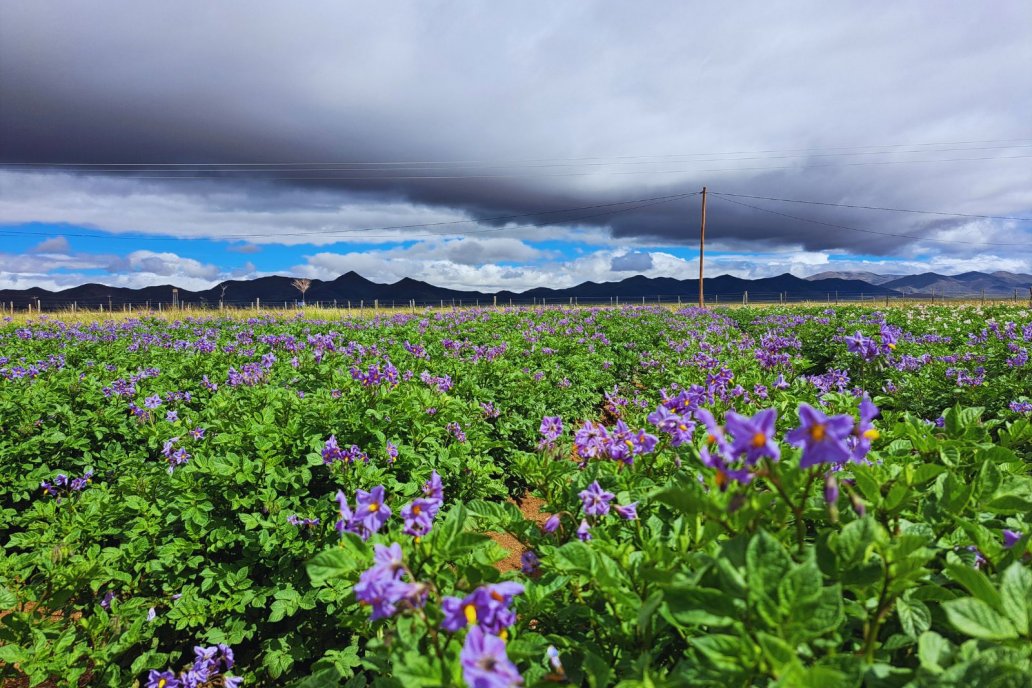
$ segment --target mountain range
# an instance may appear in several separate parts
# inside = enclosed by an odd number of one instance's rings
[[[304,296],[307,303],[370,305],[377,299],[381,305],[407,305],[411,299],[420,304],[491,302],[496,297],[499,304],[578,300],[593,303],[623,300],[671,301],[679,297],[686,303],[696,301],[698,294],[698,280],[634,276],[620,281],[600,283],[587,281],[572,287],[560,289],[540,287],[521,292],[501,291],[496,293],[450,289],[407,278],[388,284],[374,282],[352,271],[330,281],[312,280]],[[86,284],[58,291],[33,288],[22,290],[0,290],[0,302],[21,309],[38,302],[44,310],[71,307],[121,307],[125,304],[144,305],[171,304],[174,300],[191,305],[216,305],[221,301],[228,305],[249,305],[257,300],[268,306],[292,306],[301,300],[301,293],[293,285],[293,277],[268,276],[249,280],[229,280],[207,290],[193,291],[165,285],[135,289],[94,284]],[[747,291],[753,300],[778,301],[784,293],[786,300],[828,300],[837,296],[848,299],[871,296],[900,295],[895,291],[860,280],[834,277],[816,280],[804,279],[787,273],[778,276],[751,280],[725,275],[704,279],[704,289],[708,301],[721,300],[740,302]]]
[[[902,294],[913,295],[960,296],[981,294],[983,290],[987,296],[1001,297],[1010,296],[1017,292],[1019,297],[1027,296],[1032,284],[1032,275],[998,271],[990,273],[972,271],[954,275],[946,275],[930,272],[913,275],[885,274],[855,271],[829,271],[813,275],[805,279],[818,282],[831,278],[847,280],[856,280],[894,290]]]
[[[740,302],[746,292],[753,301],[789,300],[825,300],[909,295],[951,297],[985,295],[996,297],[1025,296],[1032,287],[1032,275],[998,271],[993,273],[971,272],[950,276],[933,273],[913,275],[881,274],[866,272],[823,272],[803,279],[787,273],[773,277],[752,279],[723,275],[703,280],[707,301]],[[309,303],[351,305],[407,305],[412,299],[418,305],[446,303],[488,303],[497,298],[497,303],[567,302],[571,299],[592,303],[622,300],[670,301],[679,298],[687,304],[697,300],[698,279],[650,278],[639,275],[615,282],[584,282],[572,287],[559,289],[540,287],[521,292],[506,291],[490,292],[451,289],[408,278],[392,283],[376,283],[352,271],[332,280],[311,280],[303,300]],[[207,290],[193,291],[165,285],[135,289],[91,283],[53,292],[38,287],[21,290],[0,290],[0,303],[20,309],[39,303],[45,309],[80,307],[119,307],[180,303],[215,306],[222,300],[226,305],[247,306],[257,301],[268,306],[295,306],[303,297],[289,276],[268,276],[249,280],[229,280]]]

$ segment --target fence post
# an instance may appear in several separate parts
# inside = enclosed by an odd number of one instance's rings
[[[747,290],[743,292],[743,297],[742,302],[743,300],[743,306],[749,305],[748,304],[748,292]]]
[[[493,307],[497,307],[497,294],[493,295]]]
[[[378,299],[374,299],[374,311],[378,316],[379,310],[379,304]]]
[[[981,291],[981,305],[985,306],[985,292],[984,287]]]

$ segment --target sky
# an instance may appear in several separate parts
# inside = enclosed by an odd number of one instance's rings
[[[351,269],[379,283],[410,277],[442,286],[490,291],[617,280],[636,275],[697,277],[701,189],[707,187],[706,272],[751,277],[854,269],[888,273],[991,271],[1032,272],[1032,3],[1021,0],[890,3],[803,1],[789,3],[581,2],[274,2],[179,0],[0,3],[0,288],[65,288],[89,281],[131,287],[172,283],[188,289],[207,288],[223,280],[275,274],[331,279]]]

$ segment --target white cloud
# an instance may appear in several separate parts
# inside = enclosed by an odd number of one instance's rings
[[[614,256],[611,261],[610,269],[615,272],[644,272],[653,268],[653,260],[651,254],[644,252],[630,252],[622,255]]]
[[[70,246],[67,240],[61,236],[45,239],[30,250],[31,253],[49,254],[68,254],[70,251]]]

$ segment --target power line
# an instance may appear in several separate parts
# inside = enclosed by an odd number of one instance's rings
[[[400,163],[391,162],[373,163],[324,162],[320,163],[75,163],[0,163],[0,167],[10,167],[18,169],[42,169],[56,167],[74,172],[87,171],[94,174],[133,173],[175,173],[196,172],[208,174],[242,174],[320,172],[356,172],[447,171],[440,165],[450,165],[454,163],[436,162]],[[725,157],[694,160],[677,160],[677,162],[727,162],[788,159],[803,157],[833,157],[992,150],[1009,150],[1017,148],[1032,148],[1032,144],[1006,146],[949,148],[893,151],[859,151],[835,153],[802,153],[791,155],[759,155],[731,158]],[[590,162],[585,161],[567,162],[532,161],[498,164],[486,162],[455,163],[483,169],[580,167],[600,167],[665,164],[675,158],[685,158],[689,154],[660,156],[652,160],[634,160],[614,159],[608,162]]]
[[[993,156],[912,160],[848,162],[800,165],[656,170],[566,172],[543,174],[539,173],[493,174],[347,176],[334,175],[300,176],[256,176],[247,178],[253,181],[363,181],[368,182],[414,180],[456,180],[565,177],[586,176],[650,174],[687,174],[808,169],[830,167],[841,167],[978,161],[995,161],[1032,158],[1032,154],[1011,156]],[[132,170],[70,170],[90,175],[105,174],[141,180],[172,180],[219,179],[217,171],[204,174],[167,174],[155,175],[147,173],[141,174]]]
[[[315,236],[334,237],[344,233],[396,230],[414,228],[461,224],[474,224],[601,208],[613,208],[602,212],[555,220],[546,224],[564,224],[591,218],[612,215],[686,198],[696,195],[700,192],[684,193],[618,202],[512,215],[442,222],[340,230],[333,232],[278,232],[274,234],[223,234],[210,239],[215,240],[223,240],[229,238],[263,238],[285,236]],[[188,239],[206,239],[210,237],[127,237],[107,235],[66,233],[62,232],[10,232],[0,232],[9,236],[56,236],[116,240],[136,240],[181,241]],[[432,234],[395,236],[361,235],[365,238],[372,238],[406,240],[413,238],[422,238],[448,236],[447,232]],[[464,235],[506,231],[509,227],[497,227],[466,231]],[[622,208],[614,207],[638,204]]]
[[[852,231],[899,238],[905,238],[928,242],[988,246],[1032,247],[1032,243],[1023,242],[1019,243],[977,242],[958,240],[936,239],[906,234],[883,232],[874,230],[864,229],[787,214],[735,200],[723,194],[715,195],[724,201],[768,213],[795,220]]]
[[[859,151],[872,148],[894,148],[1009,143],[1026,143],[1032,140],[1027,138],[937,142],[885,144],[812,148],[799,148],[665,154],[626,156],[615,156],[549,157],[541,158],[442,160],[374,161],[265,162],[217,163],[83,163],[61,162],[2,162],[0,166],[124,166],[145,167],[149,166],[188,167],[272,166],[356,165],[454,165],[488,163],[519,163],[561,161],[616,160],[633,160],[647,158],[665,159],[683,157],[769,154],[774,153],[813,153],[818,154],[822,151]],[[863,154],[900,153],[910,151],[871,151]],[[981,150],[976,147],[957,150]],[[1003,148],[1028,146],[1004,146]]]
[[[718,195],[761,200],[767,200],[801,204],[859,209],[886,211],[908,213],[983,219],[1024,221],[1032,221],[1032,217],[1000,216],[920,210],[837,203],[782,198],[711,191],[710,193]]]

